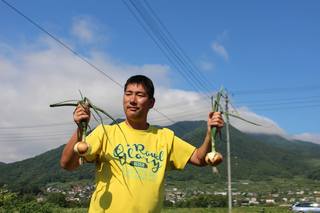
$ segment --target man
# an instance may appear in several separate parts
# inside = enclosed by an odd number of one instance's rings
[[[123,100],[123,108],[126,116],[126,120],[118,125],[111,125],[99,126],[85,139],[89,147],[83,156],[87,162],[96,162],[96,189],[92,196],[90,204],[89,212],[141,213],[148,212],[161,212],[164,194],[164,176],[167,169],[183,169],[187,162],[199,166],[206,166],[205,156],[211,149],[211,138],[210,136],[212,127],[222,128],[224,123],[220,113],[219,112],[209,113],[207,124],[207,132],[203,144],[197,149],[193,146],[179,138],[175,136],[171,130],[165,128],[161,129],[152,126],[147,123],[147,117],[149,110],[153,107],[155,102],[154,93],[154,87],[152,81],[148,78],[141,75],[137,75],[128,79],[125,85]],[[78,134],[82,131],[78,128],[64,148],[61,159],[61,166],[68,170],[76,169],[79,165],[79,154],[74,151],[74,147],[78,140]],[[74,120],[78,125],[83,120],[89,121],[90,117],[90,110],[79,105],[74,112]]]

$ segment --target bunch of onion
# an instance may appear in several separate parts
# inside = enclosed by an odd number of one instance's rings
[[[208,165],[215,166],[219,165],[223,160],[223,156],[218,152],[212,152],[212,150],[209,154],[208,152],[205,158],[205,161]]]
[[[89,143],[88,145],[86,141],[86,137],[87,127],[88,125],[86,121],[81,121],[79,127],[80,125],[81,133],[81,137],[77,137],[82,139],[80,140],[82,141],[77,142],[74,147],[74,152],[75,152],[81,156],[85,155],[88,152],[89,148]]]
[[[212,171],[217,172],[217,170],[215,167],[220,164],[223,160],[223,159],[222,155],[218,152],[216,151],[215,146],[215,139],[217,132],[217,128],[215,127],[214,126],[211,130],[211,152],[206,154],[205,158],[205,162],[209,165],[213,166],[214,167]],[[217,93],[215,101],[213,101],[213,97],[211,98],[212,106],[212,110],[213,112],[217,112],[219,109],[220,104],[220,100],[223,94],[222,93],[223,89],[219,89],[221,90]]]
[[[205,160],[207,164],[213,166],[213,170],[214,172],[218,172],[218,170],[216,168],[216,166],[220,164],[223,160],[223,158],[221,154],[215,150],[215,138],[217,131],[217,129],[216,128],[212,128],[211,135],[212,147],[212,151],[206,155]],[[213,101],[213,97],[211,98],[212,104],[212,111],[215,112],[219,110],[220,106],[220,101],[221,97],[224,97],[224,91],[222,87],[217,93],[215,101]],[[231,116],[237,119],[239,119],[245,122],[252,124],[252,125],[261,126],[261,125],[251,121],[245,119],[237,115],[232,114],[227,111],[226,112],[222,112],[226,115],[227,119],[227,122],[229,122],[229,116]]]
[[[92,114],[94,118],[98,123],[103,124],[103,121],[102,116],[99,114],[101,113],[105,115],[111,119],[120,129],[122,133],[122,131],[116,120],[109,114],[103,110],[96,106],[92,104],[92,102],[87,98],[82,96],[81,92],[80,92],[82,99],[80,100],[71,100],[60,102],[55,104],[51,104],[50,107],[54,107],[71,106],[77,107],[79,105],[89,110],[93,110]],[[79,128],[81,131],[79,135],[78,134],[78,139],[79,141],[75,144],[74,148],[74,152],[78,154],[80,157],[80,165],[81,163],[82,165],[83,161],[82,155],[83,156],[89,151],[90,147],[88,143],[86,142],[87,130],[89,126],[88,121],[84,120],[79,123]],[[103,125],[102,126],[105,132],[104,125]],[[99,120],[97,118],[98,116]]]

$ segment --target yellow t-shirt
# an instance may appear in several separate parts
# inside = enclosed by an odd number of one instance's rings
[[[162,206],[164,194],[164,177],[166,169],[183,169],[196,148],[175,136],[171,130],[165,128],[161,129],[151,126],[146,130],[136,130],[131,128],[124,121],[118,125],[100,125],[87,137],[87,141],[90,145],[90,150],[85,157],[87,161],[96,161],[96,188],[92,196],[90,204],[89,212],[94,213],[102,212],[123,213],[133,213],[160,212]]]

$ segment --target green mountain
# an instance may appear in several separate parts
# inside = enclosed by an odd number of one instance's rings
[[[255,135],[244,133],[230,126],[231,166],[233,179],[246,179],[257,180],[270,179],[270,177],[291,178],[295,176],[302,176],[320,180],[319,172],[320,158],[320,145],[301,141],[293,141],[274,135]],[[181,174],[178,175],[168,176],[169,179],[177,180],[181,179],[182,180],[195,179],[212,182],[212,173],[210,168],[197,168],[192,166],[188,166],[185,176]],[[205,123],[203,122],[201,127],[183,135],[183,138],[191,142],[197,146],[201,145],[205,132]],[[224,137],[222,140],[218,140],[216,144],[217,150],[223,154],[226,159],[226,142]],[[218,177],[226,177],[226,160],[219,166],[220,176]],[[222,135],[226,135],[223,129]]]
[[[24,192],[31,192],[35,193],[38,192],[40,187],[45,185],[51,182],[62,182],[62,183],[76,180],[87,179],[92,179],[94,172],[94,166],[89,164],[85,165],[78,170],[71,172],[66,171],[60,168],[59,160],[63,149],[63,146],[54,149],[37,156],[21,161],[7,164],[3,165],[0,165],[0,185],[7,184],[11,189]]]
[[[246,179],[257,180],[270,179],[271,177],[290,178],[298,176],[320,180],[320,174],[319,170],[320,162],[320,145],[301,141],[290,141],[282,137],[271,135],[252,135],[244,133],[230,126],[232,176],[234,180]],[[94,164],[86,164],[76,171],[72,172],[67,172],[60,168],[59,161],[63,147],[62,146],[32,158],[13,163],[5,164],[0,164],[0,185],[7,184],[11,189],[28,192],[37,192],[40,187],[52,182],[67,182],[94,178]],[[205,183],[210,183],[213,179],[217,181],[221,180],[225,181],[226,173],[226,160],[218,167],[220,175],[213,175],[210,167],[205,167],[201,168],[190,165],[188,165],[184,171],[170,171],[167,177],[167,181],[174,181],[195,180]],[[200,146],[204,138],[207,124],[203,121],[187,121],[177,123],[168,127],[176,132],[177,135],[196,146]],[[226,158],[226,145],[225,136],[216,142],[217,150],[223,154]],[[220,135],[225,135],[225,128]]]

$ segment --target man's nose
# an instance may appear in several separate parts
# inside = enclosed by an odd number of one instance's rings
[[[132,94],[134,95],[131,95],[129,100],[131,104],[132,103],[136,103],[136,95]]]

